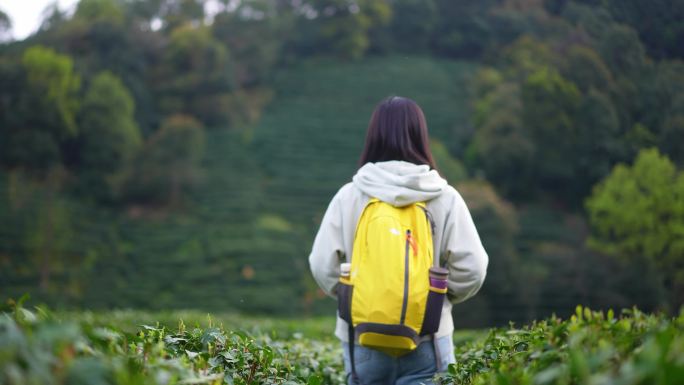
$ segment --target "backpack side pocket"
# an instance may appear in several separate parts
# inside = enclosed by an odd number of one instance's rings
[[[425,313],[421,329],[420,335],[427,335],[436,333],[439,327],[443,303],[445,297],[448,289],[447,284],[448,270],[440,267],[430,267],[430,285],[426,305]]]
[[[345,280],[340,279],[340,281],[337,287],[338,307],[338,311],[340,318],[351,324],[351,303],[353,288],[353,286]]]
[[[427,335],[436,333],[439,327],[443,303],[446,293],[446,289],[436,289],[431,287],[428,295],[423,323],[421,329],[420,335]]]

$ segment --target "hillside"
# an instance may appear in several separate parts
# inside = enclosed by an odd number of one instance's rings
[[[320,296],[310,276],[306,258],[321,215],[334,192],[351,177],[355,170],[370,113],[379,100],[393,94],[414,98],[424,108],[433,137],[457,147],[459,135],[467,131],[467,80],[475,66],[469,63],[405,56],[364,59],[356,62],[337,63],[327,59],[309,59],[273,74],[274,97],[257,125],[240,129],[215,128],[207,131],[201,183],[181,210],[149,213],[138,208],[106,208],[78,200],[69,195],[60,198],[60,206],[66,210],[72,231],[63,235],[60,252],[81,264],[79,270],[55,269],[52,284],[59,289],[43,295],[36,289],[37,271],[22,271],[10,261],[0,278],[9,289],[5,295],[18,296],[29,291],[36,298],[61,306],[164,308],[193,308],[293,314],[331,308],[333,301],[315,301]],[[17,209],[8,175],[1,175],[0,183],[2,223],[20,223],[29,204]],[[7,247],[22,245],[17,226],[0,226],[0,238]]]
[[[281,213],[294,220],[304,219],[310,221],[327,203],[337,189],[354,174],[362,147],[368,120],[374,107],[382,98],[392,95],[401,95],[413,98],[423,107],[433,137],[457,147],[459,136],[468,128],[467,97],[467,79],[475,67],[465,62],[445,61],[416,57],[385,57],[368,59],[358,63],[338,63],[322,60],[311,60],[290,70],[279,72],[275,79],[276,96],[259,125],[255,128],[253,148],[267,177],[265,210]]]

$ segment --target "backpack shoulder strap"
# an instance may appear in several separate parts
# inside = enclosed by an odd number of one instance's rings
[[[436,267],[442,267],[441,260],[441,256],[439,252],[439,248],[436,242],[435,232],[436,230],[436,225],[433,218],[431,213],[427,208],[426,202],[417,202],[416,205],[421,208],[424,212],[427,220],[428,220],[433,244],[433,265]]]
[[[364,214],[367,208],[371,205],[378,202],[382,202],[378,198],[372,197],[366,202],[366,203],[364,207],[358,217],[356,226],[354,230],[354,237],[352,240],[352,245],[358,234],[359,225],[363,219],[364,218]],[[346,257],[346,261],[347,263],[351,263],[351,262],[353,255],[353,246],[351,252],[347,253]]]

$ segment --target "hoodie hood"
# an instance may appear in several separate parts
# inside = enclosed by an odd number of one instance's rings
[[[447,185],[446,181],[434,170],[430,170],[429,165],[418,165],[403,161],[384,161],[386,162],[367,163],[361,167],[353,178],[354,185],[366,194],[398,207],[421,201],[428,201],[441,195]]]

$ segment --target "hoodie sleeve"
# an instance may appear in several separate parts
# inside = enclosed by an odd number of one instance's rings
[[[469,211],[463,198],[454,190],[455,194],[450,212],[446,218],[443,245],[443,255],[446,255],[446,261],[449,272],[448,285],[448,297],[452,303],[462,302],[476,294],[481,287],[484,281],[488,264],[488,256],[482,244]]]
[[[340,191],[332,200],[327,209],[322,220],[320,227],[314,241],[311,253],[309,256],[310,269],[315,280],[319,286],[327,295],[334,296],[336,284],[338,283],[341,262],[345,257],[343,242],[342,221],[340,199]]]

